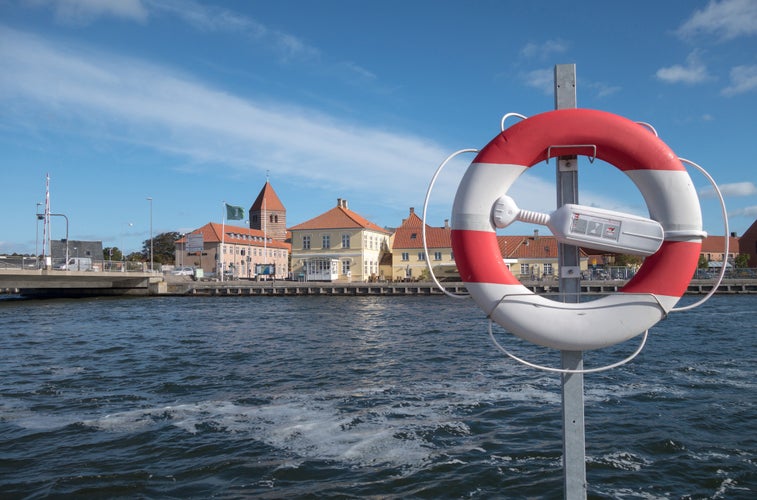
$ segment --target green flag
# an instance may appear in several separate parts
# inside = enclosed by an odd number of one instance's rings
[[[244,219],[244,211],[243,207],[236,206],[225,204],[226,208],[227,220],[240,220]]]

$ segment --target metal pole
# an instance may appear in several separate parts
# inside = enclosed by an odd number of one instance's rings
[[[154,198],[150,197],[145,198],[149,201],[150,211],[150,271],[153,272],[153,229],[152,208],[152,204]]]
[[[564,498],[568,500],[586,499],[587,495],[585,456],[585,435],[583,385],[583,374],[561,374],[562,396]],[[578,303],[580,291],[580,259],[578,247],[559,243],[558,250],[560,281],[559,287],[561,298],[564,302]],[[578,204],[578,173],[576,156],[560,156],[557,161],[556,177],[557,183],[557,208],[568,203]],[[554,81],[555,85],[555,109],[577,108],[576,89],[576,71],[575,64],[555,65]],[[561,351],[562,369],[579,370],[583,368],[583,356],[581,351]]]
[[[62,214],[50,213],[49,216],[60,216],[64,218],[66,222],[66,251],[65,260],[66,266],[68,266],[69,256],[69,221],[66,215]],[[67,267],[66,270],[68,270]]]

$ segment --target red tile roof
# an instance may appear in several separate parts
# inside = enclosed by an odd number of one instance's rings
[[[497,238],[503,258],[514,259],[532,259],[536,258],[543,259],[558,259],[558,242],[556,237],[552,235],[546,236],[498,236]],[[580,249],[581,256],[586,256],[588,251]]]
[[[289,228],[290,231],[301,230],[345,229],[368,229],[383,233],[390,233],[387,230],[369,221],[363,217],[347,208],[341,205],[331,209],[324,213],[316,217],[302,223]]]
[[[223,241],[228,244],[241,244],[255,246],[264,246],[263,238],[265,237],[264,231],[250,228],[226,224],[224,228],[222,224],[214,223],[211,222],[187,234],[202,234],[204,243],[221,243],[222,228],[225,229],[226,236]],[[264,245],[270,248],[290,249],[291,244],[272,240],[268,235],[268,240]],[[181,244],[186,242],[186,237],[183,237],[176,241]]]
[[[393,243],[393,249],[418,249],[423,248],[423,220],[411,209],[410,214],[407,219],[403,220],[402,225],[395,230]],[[426,239],[428,248],[451,248],[451,231],[449,227],[432,227],[426,224]]]
[[[702,243],[702,248],[701,252],[706,253],[718,253],[722,254],[724,252],[725,236],[707,236]],[[729,254],[739,254],[739,238],[735,237],[729,237]]]
[[[261,211],[263,208],[263,200],[265,200],[265,209],[272,211],[286,211],[285,207],[268,181],[266,181],[258,196],[251,206],[250,210],[255,211]]]

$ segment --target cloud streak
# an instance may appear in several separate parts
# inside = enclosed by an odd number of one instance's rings
[[[739,182],[737,183],[731,183],[719,185],[719,189],[724,197],[743,197],[757,195],[757,186],[751,182]],[[715,191],[713,187],[710,186],[699,191],[699,195],[705,198],[712,198],[716,197]]]
[[[446,156],[445,149],[424,138],[341,121],[316,110],[285,104],[243,99],[166,68],[108,54],[86,54],[72,48],[63,48],[37,37],[0,27],[0,65],[5,68],[0,77],[0,99],[24,103],[24,112],[59,113],[73,119],[77,130],[115,131],[123,140],[143,145],[180,157],[196,165],[209,167],[223,165],[242,172],[274,170],[311,183],[327,179],[336,186],[361,192],[368,190],[400,193],[417,199],[418,185],[425,185],[433,162]],[[404,178],[402,183],[393,182],[397,178]]]
[[[675,83],[696,84],[704,82],[712,79],[707,70],[706,65],[702,63],[696,50],[687,56],[686,65],[674,65],[667,67],[661,68],[655,73],[658,79],[667,83]]]
[[[700,35],[714,35],[723,40],[730,40],[742,36],[749,36],[757,34],[757,3],[752,0],[729,0],[715,1],[711,0],[705,8],[697,11],[678,28],[677,33],[681,38],[690,38]]]

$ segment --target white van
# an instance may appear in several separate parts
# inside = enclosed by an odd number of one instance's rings
[[[68,262],[57,266],[57,269],[61,270],[78,271],[88,271],[92,270],[92,259],[88,257],[81,258],[79,257],[71,257]]]

